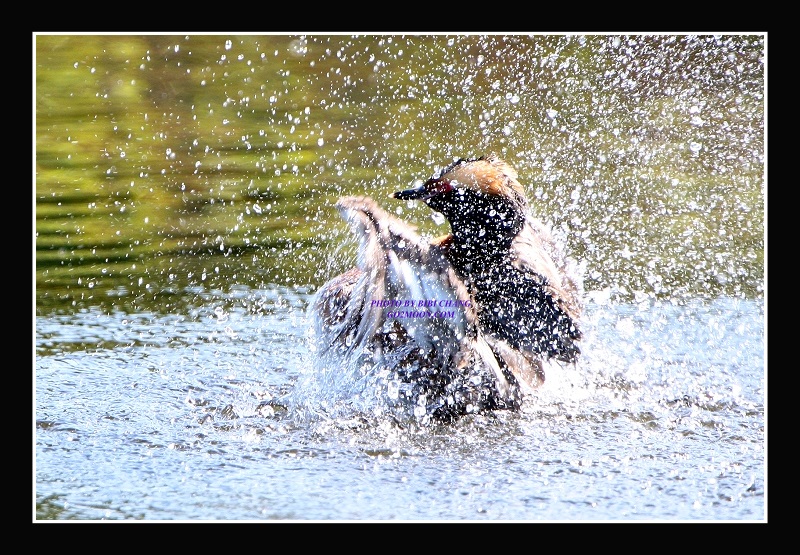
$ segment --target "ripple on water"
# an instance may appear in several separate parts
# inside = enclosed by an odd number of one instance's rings
[[[36,398],[36,448],[37,514],[40,518],[257,519],[290,515],[300,519],[613,520],[639,519],[734,520],[763,518],[765,444],[763,333],[763,310],[758,303],[714,303],[692,307],[590,305],[583,360],[576,366],[554,371],[520,411],[471,415],[447,424],[397,420],[389,413],[348,409],[332,416],[324,409],[332,396],[323,388],[298,389],[310,366],[304,313],[308,298],[255,291],[249,297],[238,290],[234,296],[213,298],[209,306],[188,316],[86,312],[37,319]],[[630,322],[622,336],[617,322]]]

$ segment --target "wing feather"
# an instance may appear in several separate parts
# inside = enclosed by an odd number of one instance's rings
[[[470,293],[439,247],[433,246],[411,226],[382,209],[370,197],[344,197],[336,205],[359,239],[358,267],[326,283],[317,295],[313,308],[318,315],[316,331],[319,354],[334,352],[346,364],[367,361],[373,368],[412,375],[418,384],[415,402],[427,404],[427,410],[439,410],[449,403],[474,405],[499,403],[517,404],[518,388],[503,359],[499,359],[479,329],[477,316]],[[440,310],[439,301],[447,305],[448,317],[415,317],[408,313]],[[434,301],[438,305],[431,307],[419,306],[420,301]]]

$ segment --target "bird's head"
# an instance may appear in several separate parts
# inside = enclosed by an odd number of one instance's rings
[[[444,215],[450,224],[454,237],[460,241],[473,243],[498,239],[513,238],[520,230],[524,223],[527,205],[524,189],[517,179],[517,172],[504,161],[492,155],[478,158],[460,159],[439,170],[427,180],[413,188],[393,193],[390,197],[403,200],[422,200],[433,210]]]

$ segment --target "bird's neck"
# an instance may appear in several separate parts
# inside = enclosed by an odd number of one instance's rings
[[[490,258],[506,255],[510,249],[514,239],[524,226],[524,216],[513,208],[501,206],[489,215],[485,212],[459,214],[450,218],[450,225],[453,238],[453,246],[464,256],[471,258]]]
[[[516,234],[511,232],[500,232],[496,229],[488,230],[484,228],[463,228],[455,227],[447,242],[446,254],[448,259],[462,278],[474,283],[502,279],[502,274],[507,271],[507,266],[513,257],[512,250],[512,244]]]
[[[483,253],[498,253],[508,249],[515,236],[523,229],[525,218],[524,209],[513,200],[504,196],[483,194],[470,190],[458,190],[430,200],[429,204],[431,208],[442,213],[449,222],[455,246],[465,252],[472,250],[477,256]]]
[[[513,241],[525,224],[525,207],[510,197],[483,193],[469,189],[458,189],[434,197],[428,200],[428,205],[434,210],[443,214],[450,225],[451,233],[444,246],[446,250],[447,256],[462,276],[477,276],[504,266],[500,263],[509,259]]]

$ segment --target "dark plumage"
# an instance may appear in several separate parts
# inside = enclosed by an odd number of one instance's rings
[[[383,373],[388,381],[401,384],[398,395],[388,395],[400,405],[414,407],[415,414],[445,417],[486,409],[518,408],[522,393],[544,382],[544,362],[549,359],[570,363],[577,361],[581,305],[579,286],[544,225],[531,216],[526,197],[513,168],[494,156],[459,160],[442,169],[418,187],[390,195],[396,199],[418,199],[445,216],[451,227],[450,235],[431,241],[424,240],[412,226],[387,213],[368,197],[345,197],[336,206],[351,224],[360,241],[358,266],[324,284],[313,305],[319,353],[331,364],[357,364],[368,372]],[[438,303],[436,307],[394,307],[389,301],[426,300]],[[447,317],[411,317],[402,311],[436,311],[449,304]]]

